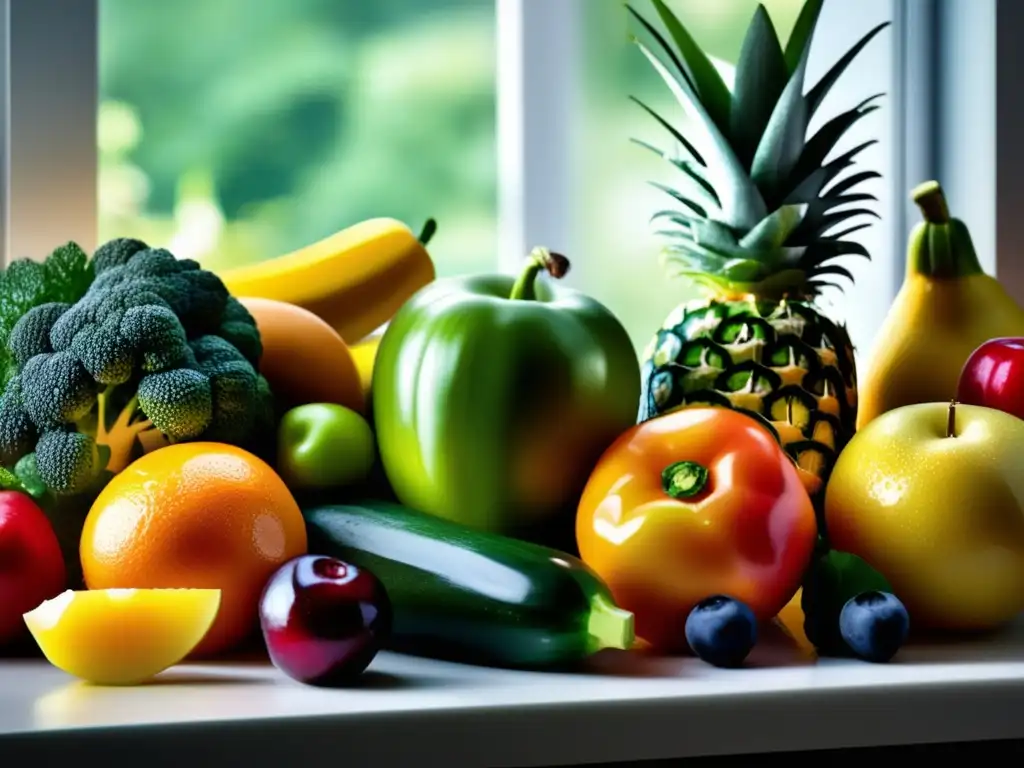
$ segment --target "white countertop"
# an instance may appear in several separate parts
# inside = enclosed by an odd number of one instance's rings
[[[764,639],[742,670],[718,670],[693,659],[659,659],[608,651],[594,661],[592,674],[553,674],[501,671],[380,653],[359,689],[329,690],[301,686],[262,662],[182,665],[164,673],[152,684],[130,688],[91,687],[75,681],[40,660],[0,660],[0,756],[21,748],[38,760],[62,750],[83,758],[146,749],[146,768],[162,765],[197,765],[232,758],[249,767],[327,758],[343,766],[531,766],[924,742],[1024,738],[1024,625],[993,639],[948,645],[909,646],[889,665],[809,658],[781,633]]]

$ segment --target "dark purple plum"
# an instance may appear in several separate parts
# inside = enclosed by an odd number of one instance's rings
[[[288,676],[305,684],[329,687],[350,685],[356,681],[372,661],[391,631],[392,615],[390,600],[381,582],[369,571],[330,557],[315,555],[306,555],[291,560],[279,568],[266,584],[260,602],[260,623],[270,658],[274,665]]]

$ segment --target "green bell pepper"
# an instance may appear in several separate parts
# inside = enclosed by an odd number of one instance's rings
[[[612,441],[633,424],[640,387],[639,361],[627,332],[609,309],[583,293],[537,278],[542,270],[559,279],[570,267],[566,257],[535,248],[518,279],[500,274],[459,277],[437,280],[409,299],[390,322],[379,347],[372,382],[373,408],[380,458],[395,496],[405,505],[482,530],[515,536],[571,552],[575,551],[575,510],[593,466]]]

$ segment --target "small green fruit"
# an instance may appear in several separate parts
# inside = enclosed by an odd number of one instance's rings
[[[804,631],[807,638],[816,648],[820,655],[835,656],[849,655],[850,650],[842,637],[840,629],[840,617],[843,608],[848,601],[865,592],[874,591],[891,594],[892,588],[884,576],[856,554],[834,550],[818,550],[805,575],[801,601],[804,614]]]
[[[278,432],[278,473],[291,489],[319,490],[351,486],[367,480],[376,460],[376,445],[373,433],[367,421],[357,412],[336,404],[326,403],[313,403],[296,407],[288,411],[281,420]]]

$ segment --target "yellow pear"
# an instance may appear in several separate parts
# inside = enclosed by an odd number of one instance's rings
[[[955,397],[959,377],[965,361],[975,349],[988,339],[1005,336],[1024,336],[1024,311],[993,276],[985,274],[979,263],[968,228],[961,220],[951,217],[940,184],[932,180],[913,189],[912,196],[924,215],[910,235],[907,253],[905,279],[877,335],[860,386],[857,425],[859,430],[878,416],[899,406],[930,402],[947,402]]]

